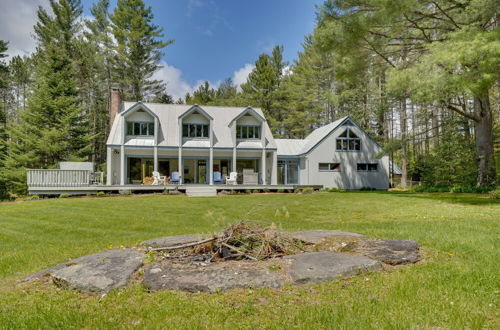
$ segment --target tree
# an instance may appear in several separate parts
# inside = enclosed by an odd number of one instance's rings
[[[163,91],[156,95],[155,96],[152,100],[153,103],[172,104],[176,103],[175,102],[173,96],[172,96],[165,91]]]
[[[38,22],[35,26],[35,33],[38,43],[35,58],[35,74],[33,94],[30,96],[26,110],[21,112],[19,124],[13,124],[9,129],[8,155],[2,177],[8,181],[11,191],[18,192],[25,192],[25,168],[43,168],[55,166],[58,161],[67,160],[82,160],[87,158],[91,150],[90,145],[91,138],[88,131],[89,124],[87,114],[81,106],[80,96],[75,79],[75,57],[77,53],[75,46],[75,39],[81,27],[78,22],[82,11],[79,0],[52,0],[50,4],[54,16],[49,15],[45,9],[39,7],[38,14]]]
[[[159,40],[163,37],[163,29],[152,23],[154,17],[151,7],[146,7],[142,0],[118,0],[116,10],[110,15],[111,25],[111,30],[116,42],[114,49],[116,55],[114,59],[114,80],[117,82],[124,93],[124,98],[133,101],[144,101],[148,96],[157,94],[163,90],[165,86],[162,81],[152,79],[153,74],[162,67],[159,65],[162,53],[161,49],[172,43],[172,40],[166,41]]]
[[[5,102],[0,103],[0,170],[1,172],[4,166],[4,161],[6,154],[6,141],[7,137],[6,133],[7,123],[7,116],[5,106]],[[6,41],[0,40],[0,90],[6,89],[7,85],[6,76],[8,72],[8,69],[5,63],[2,59],[6,57],[7,45]],[[6,193],[5,182],[1,177],[0,179],[0,198],[4,197]]]
[[[368,52],[370,57],[376,57],[385,62],[389,70],[388,85],[400,98],[400,103],[407,104],[406,98],[411,98],[416,102],[437,102],[447,109],[474,122],[478,173],[477,184],[481,186],[494,184],[496,175],[494,165],[492,131],[493,123],[489,92],[498,79],[500,51],[497,24],[497,2],[493,0],[481,0],[463,3],[451,0],[427,1],[416,2],[411,0],[397,1],[330,0],[326,2],[321,12],[319,28],[322,40],[326,48],[333,49],[344,53],[346,59],[356,58],[358,51]],[[474,107],[459,107],[457,100],[464,94],[468,96]]]

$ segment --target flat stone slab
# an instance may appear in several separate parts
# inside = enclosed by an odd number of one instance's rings
[[[118,287],[126,286],[130,278],[137,269],[143,265],[142,259],[144,255],[131,249],[118,249],[116,250],[110,250],[78,258],[52,268],[48,270],[53,280],[56,285],[70,289],[74,289],[88,293],[106,293]]]
[[[381,263],[375,260],[370,259],[366,257],[333,252],[314,252],[288,256],[284,259],[292,259],[292,264],[289,273],[294,283],[298,284],[323,282],[328,281],[338,280],[344,277],[356,275],[364,272],[379,271],[382,267]]]
[[[421,258],[419,251],[419,245],[415,241],[409,240],[368,240],[357,243],[353,251],[354,252],[362,254],[369,257],[391,265],[396,265],[410,263],[414,263],[420,260]]]
[[[261,288],[265,287],[276,288],[280,288],[283,284],[283,279],[275,272],[265,269],[254,268],[250,265],[241,266],[241,264],[226,262],[223,266],[219,264],[198,267],[188,266],[175,266],[169,263],[155,264],[148,266],[145,271],[144,278],[144,283],[150,290],[181,290],[191,292],[211,292],[226,291],[238,288]]]
[[[297,231],[291,233],[292,237],[301,241],[308,244],[317,244],[329,238],[348,237],[363,238],[364,236],[360,234],[356,233],[340,231],[336,230],[307,230],[305,231]]]
[[[150,247],[167,247],[196,242],[205,239],[210,236],[206,234],[187,234],[189,235],[170,236],[166,237],[162,237],[149,240],[143,242],[139,245]]]

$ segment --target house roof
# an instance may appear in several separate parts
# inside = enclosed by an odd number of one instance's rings
[[[316,129],[312,132],[304,139],[274,139],[277,146],[277,152],[279,156],[298,156],[306,154],[309,152],[319,143],[325,138],[334,130],[344,122],[348,117],[343,117],[329,124],[323,126]]]
[[[179,139],[181,135],[179,129],[179,120],[185,113],[193,108],[193,105],[164,104],[152,103],[141,103],[148,110],[157,116],[160,124],[158,138],[158,147],[175,147],[179,146]],[[208,106],[198,106],[213,119],[214,148],[232,148],[234,144],[231,131],[230,124],[233,120],[243,113],[247,111],[248,107],[230,107]],[[110,145],[120,145],[122,140],[122,133],[125,128],[121,126],[123,121],[119,120],[122,114],[125,113],[132,107],[137,107],[138,102],[124,102],[121,111],[116,117],[111,129],[107,144]],[[271,149],[275,149],[276,145],[274,139],[266,121],[263,121],[263,131],[265,135],[265,148]],[[145,146],[150,144],[143,139],[134,138],[126,141],[125,145],[130,146]],[[196,148],[204,148],[209,145],[200,141],[192,140],[184,143],[182,146]],[[248,145],[244,142],[239,142],[236,148],[262,148],[262,142],[253,141]],[[261,108],[252,108],[255,113],[264,118]]]

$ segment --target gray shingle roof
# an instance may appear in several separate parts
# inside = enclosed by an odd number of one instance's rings
[[[178,147],[180,133],[179,131],[178,118],[184,113],[192,107],[192,105],[164,104],[149,103],[143,103],[149,110],[158,116],[160,127],[158,146],[163,147]],[[213,118],[214,144],[214,148],[232,148],[233,144],[231,132],[229,125],[232,120],[246,110],[248,107],[230,107],[208,106],[199,106]],[[121,145],[121,135],[124,129],[118,115],[117,115],[113,124],[107,143],[109,145]],[[277,148],[272,134],[266,122],[263,123],[266,142],[266,148],[271,149]],[[261,142],[255,142],[240,142],[237,147],[240,148],[262,148]],[[125,143],[129,146],[142,146],[150,144],[143,139],[131,139]],[[190,141],[184,146],[195,147],[206,147],[203,141]],[[137,104],[136,102],[124,102],[121,113],[133,106]],[[261,108],[253,108],[260,116],[264,117]]]

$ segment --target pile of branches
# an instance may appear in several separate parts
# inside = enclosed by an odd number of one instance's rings
[[[290,235],[277,230],[275,224],[265,227],[261,227],[256,224],[245,221],[241,221],[226,228],[218,234],[210,238],[197,242],[176,246],[152,249],[158,251],[168,251],[168,258],[183,259],[192,259],[197,256],[204,256],[207,261],[244,260],[262,260],[303,252],[301,242],[291,237]]]

